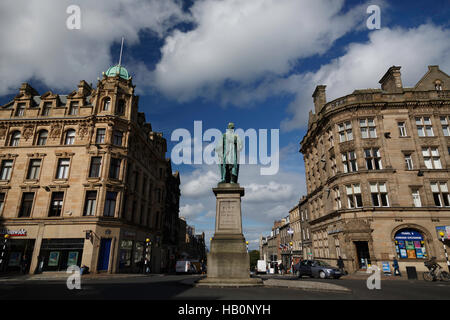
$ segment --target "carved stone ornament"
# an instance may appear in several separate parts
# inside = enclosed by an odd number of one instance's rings
[[[7,131],[7,127],[4,125],[0,125],[0,139],[4,139],[6,136]]]
[[[26,141],[31,137],[33,136],[34,130],[34,126],[32,125],[26,125],[24,128],[23,133],[23,137],[24,137]]]
[[[59,138],[61,134],[62,130],[62,125],[58,123],[51,125],[50,133],[50,137],[53,139]]]
[[[84,139],[85,136],[89,134],[89,132],[90,124],[86,123],[81,123],[78,130],[78,136],[81,138],[79,139]]]

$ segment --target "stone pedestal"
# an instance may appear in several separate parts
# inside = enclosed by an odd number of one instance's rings
[[[213,285],[257,285],[262,283],[261,279],[255,278],[250,278],[250,260],[242,230],[241,197],[244,196],[244,189],[237,184],[223,183],[212,189],[216,197],[216,214],[215,233],[210,245],[210,252],[207,258],[207,278],[200,280],[198,284]]]

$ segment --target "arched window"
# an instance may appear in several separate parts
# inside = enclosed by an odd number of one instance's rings
[[[70,145],[74,144],[75,138],[75,131],[74,129],[70,129],[66,131],[65,141],[65,145]]]
[[[20,131],[13,131],[11,135],[10,146],[16,147],[17,146],[18,146],[20,141],[21,135]]]
[[[394,237],[394,242],[398,258],[403,259],[427,259],[427,255],[424,238],[423,234],[417,230],[408,228],[406,229],[402,229],[397,232]]]
[[[109,111],[110,109],[110,107],[111,99],[108,97],[104,99],[103,102],[102,111]]]
[[[48,136],[48,131],[46,130],[40,130],[38,134],[37,145],[46,145],[47,140]]]
[[[440,80],[436,80],[435,83],[435,89],[438,91],[442,91],[442,82]]]

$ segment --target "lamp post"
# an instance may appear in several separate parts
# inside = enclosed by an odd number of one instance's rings
[[[145,241],[146,243],[145,253],[144,266],[144,273],[149,273],[150,269],[150,252],[151,240],[148,238],[147,237]]]
[[[441,231],[440,230],[439,234],[441,238],[442,244],[443,242],[444,251],[447,263],[447,266],[450,273],[450,263],[449,261],[447,252],[446,247],[444,240],[445,233]]]
[[[249,242],[247,241],[246,240],[246,244],[247,254],[248,252],[248,246]]]
[[[290,264],[291,268],[290,269],[292,274],[293,272],[293,257],[292,253],[293,249],[293,242],[291,241],[289,242],[290,248],[290,255],[289,260],[290,258]]]
[[[3,246],[2,247],[0,257],[0,271],[4,271],[3,270],[4,263],[6,259],[6,254],[7,240],[9,239],[10,235],[6,233],[4,236]]]

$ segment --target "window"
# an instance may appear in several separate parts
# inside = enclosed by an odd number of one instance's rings
[[[352,126],[350,121],[346,121],[348,122],[338,124],[338,129],[340,140],[340,142],[343,142],[353,140],[352,130]]]
[[[416,124],[418,132],[418,136],[421,137],[430,136],[434,136],[432,125],[430,117],[417,117],[416,120]]]
[[[337,174],[337,168],[336,159],[335,157],[331,157],[330,159],[331,167],[330,165],[331,171],[331,172],[333,176]]]
[[[442,84],[440,80],[436,80],[435,83],[435,90],[438,91],[442,91]]]
[[[342,160],[344,167],[344,171],[345,173],[358,171],[357,170],[356,156],[354,151],[349,151],[351,152],[343,153],[342,156]]]
[[[70,162],[70,159],[59,159],[58,163],[56,179],[68,179]]]
[[[406,123],[404,122],[398,122],[397,125],[398,123],[399,133],[400,137],[406,137],[407,135],[406,127]]]
[[[13,160],[3,160],[2,162],[0,174],[0,180],[10,180],[11,178],[12,169],[13,165]]]
[[[70,103],[69,114],[70,115],[78,115],[78,113],[79,103],[76,101],[74,101]]]
[[[105,207],[104,212],[104,216],[113,217],[114,217],[115,212],[116,200],[117,196],[117,192],[112,192],[108,191],[106,195]]]
[[[364,119],[360,119],[360,126],[361,134],[362,138],[375,138],[377,137],[376,132],[376,128],[374,118],[368,118]]]
[[[108,96],[108,98],[105,98],[103,102],[102,111],[109,111],[110,107],[111,100]]]
[[[92,157],[91,159],[91,163],[89,173],[89,177],[92,178],[96,178],[100,177],[101,171],[101,162],[102,158],[100,157]]]
[[[370,183],[370,188],[372,199],[372,205],[375,207],[388,207],[389,205],[388,201],[386,184],[384,183]]]
[[[334,199],[334,209],[337,210],[341,209],[342,207],[341,199],[340,196],[340,192],[339,187],[335,187],[334,189],[333,187]]]
[[[25,110],[25,104],[23,103],[19,103],[21,104],[18,104],[16,111],[15,116],[20,117],[24,116]]]
[[[30,180],[35,180],[39,179],[40,168],[41,164],[41,159],[31,159],[29,165],[27,176],[27,179]]]
[[[2,213],[4,205],[5,199],[5,193],[0,193],[0,214]]]
[[[125,112],[125,101],[121,99],[118,102],[116,114],[121,115],[123,115]]]
[[[121,131],[115,130],[113,134],[113,144],[118,146],[122,146],[123,134],[123,132]]]
[[[61,216],[63,201],[64,196],[64,192],[53,192],[52,194],[49,212],[49,217],[56,217]]]
[[[353,184],[349,185],[346,185],[346,189],[348,204],[348,208],[358,208],[363,206],[362,202],[362,198],[360,184]]]
[[[51,102],[45,102],[42,110],[42,116],[49,116],[52,104]]]
[[[65,144],[66,145],[73,145],[75,140],[75,131],[74,129],[70,129],[66,131]]]
[[[413,189],[412,191],[412,195],[414,207],[422,207],[421,201],[420,194],[418,189]]]
[[[40,132],[39,130],[38,136],[37,145],[46,145],[47,140],[48,136],[48,131],[46,130],[41,130]]]
[[[427,259],[427,254],[425,244],[425,239],[421,233],[414,229],[402,229],[395,234],[394,239],[395,250],[397,253],[397,257],[403,259]]]
[[[11,135],[10,146],[16,147],[19,146],[19,142],[20,142],[21,135],[20,131],[14,131]]]
[[[96,143],[99,144],[105,143],[106,129],[102,128],[101,129],[97,129],[96,139]]]
[[[413,170],[414,168],[413,162],[411,154],[405,154],[404,157],[405,157],[406,169],[409,170]]]
[[[424,147],[426,148],[422,148],[422,154],[424,159],[425,165],[428,169],[442,169],[442,165],[441,165],[439,153],[438,148],[434,147]]]
[[[447,182],[431,182],[431,188],[433,195],[434,201],[436,206],[441,207],[449,207],[450,205],[450,196],[448,192]]]
[[[369,170],[378,170],[382,169],[382,166],[380,153],[378,148],[374,148],[372,149],[365,149],[364,151],[366,163],[366,168]]]
[[[113,179],[119,179],[120,170],[121,160],[116,158],[111,158],[111,162],[110,166],[109,177]]]
[[[34,197],[34,192],[25,192],[27,193],[23,193],[22,198],[21,204],[19,212],[19,217],[30,217],[32,209]]]
[[[440,117],[440,119],[444,136],[450,136],[449,123],[448,119],[450,118],[448,117]]]
[[[86,216],[93,216],[95,215],[96,203],[97,191],[87,191],[86,193],[86,197],[84,211],[83,215]]]

